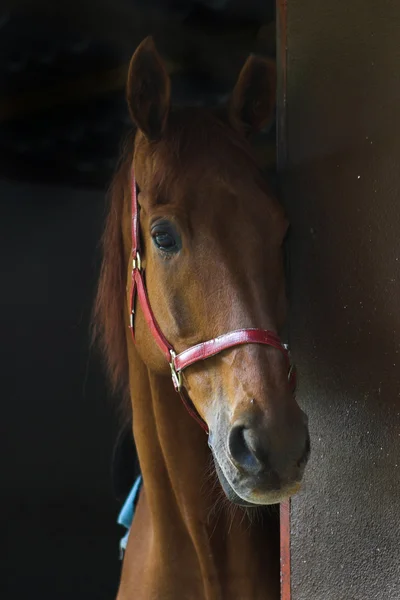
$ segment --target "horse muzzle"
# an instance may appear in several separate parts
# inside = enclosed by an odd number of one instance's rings
[[[264,424],[264,420],[259,421],[253,418],[243,418],[226,427],[219,427],[215,435],[211,432],[209,438],[209,445],[212,451],[217,474],[222,487],[229,500],[236,504],[247,506],[272,504],[281,502],[299,491],[301,482],[310,452],[310,442],[306,415],[299,409],[296,422],[288,422],[284,428],[270,423]]]

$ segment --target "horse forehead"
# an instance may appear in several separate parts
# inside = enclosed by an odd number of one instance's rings
[[[284,225],[286,220],[283,208],[275,196],[250,178],[241,177],[236,174],[230,179],[226,176],[204,181],[204,186],[199,182],[194,183],[198,193],[192,195],[197,199],[192,203],[196,213],[209,213],[210,219],[235,221],[239,220],[242,227],[255,227],[270,224],[275,226]]]
[[[202,153],[186,158],[178,155],[164,144],[161,152],[157,149],[149,152],[146,144],[140,145],[135,156],[140,178],[156,204],[168,204],[179,209],[180,213],[185,213],[189,217],[207,219],[207,215],[212,218],[220,216],[233,220],[234,216],[229,213],[234,208],[237,216],[246,214],[248,223],[256,218],[258,223],[272,224],[276,227],[285,227],[286,219],[282,207],[274,195],[268,191],[266,183],[259,170],[238,152],[231,161],[229,156],[219,156],[211,153],[206,156]]]
[[[172,194],[171,200],[175,199],[180,203],[187,203],[202,207],[207,204],[216,209],[225,206],[249,207],[249,202],[252,207],[260,205],[271,204],[272,209],[278,206],[273,196],[267,192],[267,188],[261,184],[261,175],[256,174],[256,169],[250,169],[236,161],[227,166],[225,162],[219,169],[218,160],[211,157],[206,161],[197,163],[181,170],[172,167],[165,179],[166,187]]]
[[[243,184],[250,185],[251,181],[258,169],[253,161],[251,152],[245,152],[239,145],[235,146],[229,138],[225,139],[224,135],[219,136],[218,140],[210,140],[208,144],[195,139],[191,144],[179,145],[179,139],[163,139],[154,144],[146,140],[139,132],[136,138],[134,161],[140,179],[144,179],[147,185],[161,189],[167,187],[181,188],[186,191],[201,187],[208,187],[210,191],[216,191],[222,187],[229,187],[233,181],[238,180]]]
[[[182,181],[177,185],[176,189],[170,188],[167,202],[170,206],[171,213],[175,215],[193,231],[203,231],[206,235],[211,234],[217,245],[223,245],[228,242],[232,236],[259,239],[259,234],[263,237],[267,234],[270,242],[274,243],[286,234],[287,222],[283,208],[276,197],[257,186],[244,182],[220,180],[216,178],[199,177],[191,178],[182,185]]]

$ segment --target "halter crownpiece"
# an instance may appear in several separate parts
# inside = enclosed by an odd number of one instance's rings
[[[216,338],[195,345],[177,354],[162,332],[154,316],[149,300],[144,278],[144,270],[141,259],[140,248],[139,221],[139,208],[137,198],[137,186],[133,168],[131,181],[132,189],[132,264],[130,302],[130,328],[135,342],[134,327],[135,299],[137,295],[145,319],[155,341],[164,355],[170,366],[172,379],[175,390],[179,393],[186,408],[190,414],[208,434],[208,426],[197,412],[184,387],[182,374],[183,370],[197,362],[207,359],[227,349],[240,345],[252,343],[268,345],[273,347],[283,353],[288,365],[288,379],[293,390],[295,386],[295,371],[291,362],[287,345],[282,343],[278,335],[272,331],[254,328],[240,329],[226,333]]]

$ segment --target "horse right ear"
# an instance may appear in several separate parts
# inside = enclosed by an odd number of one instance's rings
[[[238,130],[247,135],[261,130],[272,120],[274,111],[276,91],[276,73],[274,61],[260,56],[250,55],[241,71],[228,105],[228,114],[231,124]]]
[[[170,80],[159,54],[151,37],[147,37],[137,48],[130,62],[127,86],[127,98],[130,114],[134,122],[149,140],[156,140],[161,137],[166,123],[170,107]]]

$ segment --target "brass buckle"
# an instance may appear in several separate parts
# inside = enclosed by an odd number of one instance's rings
[[[133,258],[132,262],[133,268],[133,270],[136,270],[141,271],[142,265],[141,258],[139,252],[136,252],[136,258]]]
[[[291,354],[289,346],[287,343],[283,343],[282,345],[285,350],[286,350],[289,362],[288,377],[288,381],[290,382],[294,372],[294,366],[292,362]]]
[[[175,367],[174,361],[176,356],[175,352],[172,350],[170,350],[171,360],[169,364],[170,365],[172,380],[174,385],[175,391],[180,392],[182,388],[182,375],[181,371],[177,371]]]

